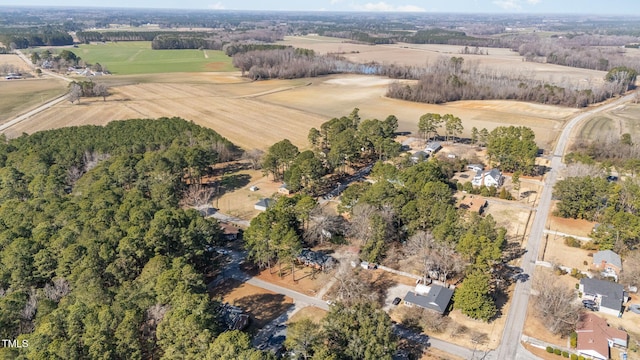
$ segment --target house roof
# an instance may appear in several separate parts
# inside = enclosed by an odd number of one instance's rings
[[[260,199],[255,205],[255,206],[267,208],[271,206],[274,202],[272,199],[268,198],[262,198],[264,199]]]
[[[604,262],[615,266],[619,269],[623,268],[620,256],[614,252],[610,250],[605,250],[603,251],[599,251],[593,255],[594,264],[600,265],[604,260]]]
[[[408,292],[403,301],[428,309],[433,310],[441,314],[445,312],[453,295],[454,290],[437,285],[432,285],[430,290],[426,296],[420,295],[413,292]]]
[[[439,149],[442,148],[441,143],[439,142],[435,142],[429,142],[426,146],[425,151],[434,151]]]
[[[608,340],[621,339],[626,343],[627,339],[627,332],[610,327],[605,320],[592,313],[584,313],[576,326],[577,338],[577,350],[581,351],[590,350],[597,352],[607,358],[609,357],[609,345]]]
[[[224,234],[227,235],[236,235],[239,233],[240,229],[237,227],[233,225],[228,223],[220,222],[220,227]]]
[[[485,173],[485,176],[490,176],[495,179],[499,179],[502,176],[500,170],[495,168],[490,170]]]
[[[418,151],[411,155],[412,158],[421,158],[419,157],[425,158],[429,157],[429,154],[423,151]]]
[[[602,296],[600,306],[603,307],[616,310],[621,310],[622,304],[624,300],[624,290],[623,286],[609,281],[589,278],[584,278],[580,280],[580,284],[583,285],[584,292],[588,294],[597,294]]]

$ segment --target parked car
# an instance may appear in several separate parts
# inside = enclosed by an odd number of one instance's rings
[[[401,302],[401,298],[400,297],[396,297],[392,302],[393,305],[397,305]]]
[[[597,303],[595,301],[586,299],[584,300],[582,300],[583,305],[586,306],[597,306]]]

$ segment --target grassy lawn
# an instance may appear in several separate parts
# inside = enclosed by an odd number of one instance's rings
[[[4,122],[45,102],[63,94],[67,91],[66,83],[62,81],[51,79],[31,79],[27,80],[22,80],[0,81],[0,123]]]
[[[120,75],[183,72],[230,71],[236,70],[231,63],[231,58],[225,55],[222,51],[206,50],[151,50],[151,42],[119,42],[113,43],[81,45],[77,48],[68,49],[90,64],[100,63],[105,66],[111,73]]]

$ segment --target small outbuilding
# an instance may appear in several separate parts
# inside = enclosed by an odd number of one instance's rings
[[[278,189],[278,193],[285,195],[287,195],[291,194],[291,190],[288,188],[286,183],[283,183]]]
[[[429,154],[434,154],[438,152],[438,151],[442,149],[442,146],[440,142],[439,142],[433,141],[435,142],[431,142],[427,143],[427,144],[424,151],[425,152]]]

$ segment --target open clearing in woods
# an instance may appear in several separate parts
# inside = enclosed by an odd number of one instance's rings
[[[419,116],[429,112],[454,114],[462,119],[465,130],[463,134],[468,136],[472,127],[492,129],[504,125],[519,125],[531,127],[536,133],[536,139],[541,147],[548,148],[560,130],[565,120],[579,110],[575,109],[512,101],[461,101],[440,105],[424,104],[385,98],[387,85],[391,80],[381,77],[358,75],[334,75],[315,78],[248,82],[236,73],[201,73],[197,74],[173,74],[152,75],[155,83],[139,82],[139,77],[104,77],[104,81],[113,85],[106,102],[96,98],[84,98],[77,104],[64,102],[4,131],[10,137],[46,129],[87,124],[102,125],[114,120],[137,118],[152,118],[178,116],[213,129],[243,148],[265,148],[286,137],[299,147],[306,147],[308,130],[332,118],[349,114],[354,107],[359,107],[362,118],[383,119],[391,113],[399,118],[399,130],[416,132]]]

